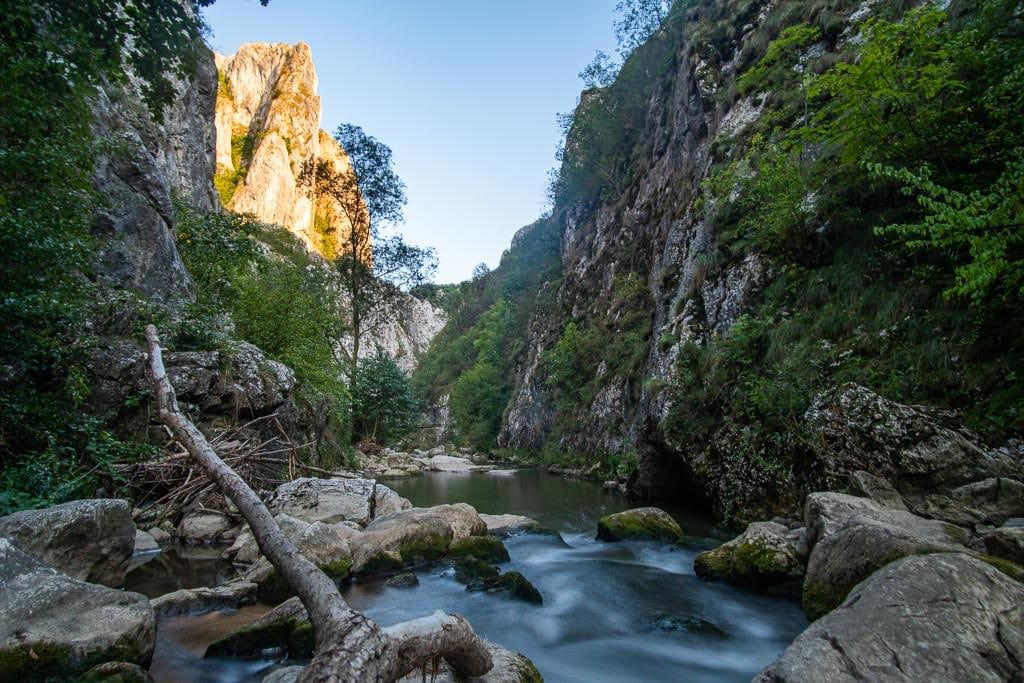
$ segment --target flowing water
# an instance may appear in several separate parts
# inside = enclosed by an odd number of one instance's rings
[[[604,543],[593,540],[599,516],[631,507],[627,500],[592,483],[555,477],[533,470],[463,474],[437,473],[385,482],[420,508],[447,502],[468,502],[483,513],[510,513],[531,516],[552,533],[517,534],[505,540],[512,560],[500,569],[519,571],[539,588],[545,602],[539,606],[513,600],[502,594],[469,593],[443,566],[418,570],[420,586],[396,589],[377,582],[354,584],[344,592],[349,603],[385,626],[439,610],[464,614],[480,635],[529,656],[549,681],[696,681],[747,681],[780,653],[808,623],[796,601],[758,595],[698,579],[691,570],[695,554],[729,537],[701,517],[670,509],[692,541],[681,549],[657,542]],[[223,660],[196,660],[209,641],[259,615],[258,607],[238,611],[161,620],[153,669],[155,681],[259,681],[271,662],[234,662]]]

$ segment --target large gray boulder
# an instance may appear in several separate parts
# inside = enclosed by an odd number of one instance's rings
[[[267,502],[268,507],[273,514],[283,513],[311,523],[319,521],[331,524],[346,521],[365,526],[377,515],[376,508],[379,501],[383,509],[392,512],[395,507],[412,507],[409,503],[387,487],[367,479],[328,479],[300,478],[284,484],[278,488]]]
[[[814,623],[798,637],[782,656],[754,679],[754,683],[782,683],[864,681],[916,682],[921,681],[1019,681],[1024,679],[1024,584],[1014,581],[983,562],[963,554],[912,555],[887,566],[856,587],[840,607]]]
[[[871,500],[839,493],[819,492],[809,495],[805,504],[805,521],[811,549],[803,589],[804,608],[810,618],[817,618],[841,603],[851,588],[881,567],[898,558],[913,554],[949,551],[965,551],[970,536],[966,530],[942,521],[925,519],[902,510],[884,507]]]
[[[795,532],[780,524],[773,522],[756,522],[750,524],[740,536],[714,549],[702,553],[695,558],[694,569],[699,577],[710,580],[718,580],[758,589],[797,593],[804,574],[806,555],[800,541],[802,530]]]
[[[487,525],[473,507],[466,503],[455,503],[438,505],[428,508],[413,508],[379,517],[366,527],[366,531],[380,531],[401,526],[419,519],[427,517],[441,517],[452,531],[452,541],[473,536],[487,535]]]
[[[903,494],[944,491],[991,476],[1019,476],[1024,464],[1003,451],[986,447],[977,436],[957,424],[956,417],[952,414],[891,401],[860,385],[848,383],[819,394],[804,415],[804,421],[812,436],[811,443],[820,444],[815,448],[820,476],[814,485],[821,490],[842,490],[856,471],[863,470],[888,480]]]
[[[136,531],[128,501],[116,499],[93,499],[69,502],[45,509],[22,511],[0,518],[0,537],[6,537],[21,549],[34,555],[45,563],[59,569],[70,577],[113,587],[122,586],[133,551]]]
[[[0,538],[0,681],[42,680],[51,677],[74,677],[103,662],[112,661],[147,663],[153,653],[156,629],[154,613],[148,600],[140,594],[121,591],[73,579],[17,548],[9,540]]]
[[[410,515],[406,513],[419,511],[412,510],[388,516],[387,523],[368,529],[349,540],[352,553],[352,573],[359,575],[387,575],[396,573],[408,566],[437,560],[445,555],[453,539],[452,527],[443,516],[426,513]],[[402,519],[391,519],[401,515]]]
[[[177,538],[179,543],[190,545],[219,543],[227,540],[227,536],[237,523],[229,516],[213,510],[198,510],[186,514],[182,519],[177,528]]]
[[[1000,526],[1009,519],[1024,515],[1024,483],[1015,479],[996,477],[992,477],[961,486],[951,491],[946,495],[926,495],[914,509],[917,514],[973,528],[982,525]]]

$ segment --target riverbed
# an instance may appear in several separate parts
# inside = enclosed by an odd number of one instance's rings
[[[723,584],[706,583],[695,576],[692,567],[695,554],[730,537],[707,519],[684,510],[666,508],[679,521],[689,540],[683,548],[656,542],[603,543],[593,540],[599,516],[632,507],[625,498],[590,482],[555,477],[537,470],[495,471],[484,473],[438,473],[384,481],[419,508],[447,502],[468,502],[480,512],[523,514],[538,520],[544,532],[517,534],[505,540],[512,560],[500,568],[518,570],[540,590],[545,602],[539,606],[516,601],[503,594],[468,593],[443,566],[418,569],[419,586],[395,589],[377,581],[350,585],[344,593],[350,604],[386,626],[440,609],[465,615],[480,635],[530,657],[548,681],[685,681],[706,682],[747,681],[783,651],[807,623],[797,601],[748,593]],[[199,660],[206,643],[257,616],[264,607],[255,606],[238,611],[161,620],[152,673],[156,681],[259,681],[272,665],[271,661]],[[206,570],[219,575],[215,563]]]

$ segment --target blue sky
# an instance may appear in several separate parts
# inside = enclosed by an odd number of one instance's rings
[[[244,42],[308,42],[317,69],[325,129],[332,131],[341,121],[357,124],[392,148],[398,172],[407,184],[406,224],[402,229],[410,242],[438,249],[438,283],[467,279],[476,263],[485,262],[494,268],[516,230],[541,214],[547,170],[552,167],[559,134],[554,115],[572,109],[581,86],[577,74],[600,48],[611,54],[615,45],[611,27],[615,0],[344,0],[333,1],[273,0],[264,8],[255,0],[221,0],[203,13],[214,34],[208,40],[216,51],[230,55]]]

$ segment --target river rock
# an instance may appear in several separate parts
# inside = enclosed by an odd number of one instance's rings
[[[152,535],[144,531],[136,529],[133,547],[133,554],[137,555],[139,554],[156,552],[160,550],[160,546]]]
[[[308,618],[308,614],[298,597],[292,597],[269,611],[250,624],[236,629],[209,645],[203,657],[242,657],[255,656],[268,649],[279,649],[287,654],[290,659],[310,659],[315,646],[313,630]]]
[[[404,572],[388,578],[385,582],[388,586],[399,588],[410,588],[419,585],[419,580],[417,576],[414,572]]]
[[[887,479],[902,493],[939,492],[992,476],[1020,476],[1024,465],[1005,452],[985,446],[977,436],[957,425],[955,415],[890,401],[860,385],[850,383],[819,393],[803,417],[812,437],[811,443],[816,443],[816,457],[823,475],[817,485],[823,489],[834,490],[843,488],[853,473],[861,469]]]
[[[235,521],[227,515],[211,510],[203,510],[190,512],[183,517],[177,528],[177,538],[179,543],[190,545],[219,543],[228,539],[229,532],[235,527]]]
[[[680,543],[684,537],[682,530],[676,521],[667,513],[657,507],[644,507],[604,516],[599,521],[596,539],[606,541],[633,540],[660,540]]]
[[[1024,483],[1011,478],[989,478],[959,487],[950,492],[948,496],[936,495],[926,496],[914,511],[919,514],[936,519],[940,519],[963,526],[973,527],[983,525],[1000,526],[1007,520],[1024,514]]]
[[[470,460],[460,457],[440,454],[433,454],[433,451],[429,452],[433,455],[429,459],[429,469],[433,471],[442,472],[469,472],[478,468]]]
[[[93,499],[74,501],[39,510],[26,510],[0,518],[0,537],[7,537],[22,550],[28,552],[71,577],[112,587],[121,587],[135,544],[135,527],[128,501],[115,499]]]
[[[694,567],[696,574],[702,578],[723,581],[762,590],[776,588],[785,592],[798,593],[801,579],[804,573],[806,556],[801,556],[799,547],[788,527],[774,522],[756,522],[749,525],[740,536],[714,549],[699,554],[695,560]]]
[[[803,608],[811,619],[816,619],[839,605],[854,586],[888,563],[905,556],[925,553],[966,551],[962,544],[968,540],[967,531],[947,523],[924,519],[907,512],[889,509],[881,509],[849,516],[841,528],[825,536],[812,549],[803,588]]]
[[[362,527],[368,524],[375,515],[375,508],[379,500],[382,510],[392,511],[395,507],[412,507],[391,489],[368,479],[329,479],[299,478],[280,486],[266,503],[272,513],[284,513],[309,522],[321,521],[330,524],[346,521],[354,522]]]
[[[437,505],[429,508],[412,508],[376,518],[371,524],[366,527],[366,531],[378,531],[401,525],[424,516],[441,517],[451,529],[453,541],[471,536],[481,536],[487,534],[487,525],[471,505],[463,503]]]
[[[125,662],[107,662],[93,667],[78,679],[78,683],[153,683],[153,679],[146,670],[137,664]]]
[[[859,513],[873,513],[882,509],[880,505],[868,499],[839,493],[827,492],[816,492],[807,496],[804,507],[804,522],[808,532],[808,541],[812,546],[820,540],[836,532],[843,527],[851,517]]]
[[[198,613],[216,609],[233,609],[255,602],[258,588],[257,583],[244,576],[215,587],[203,587],[188,589],[182,589],[154,598],[151,602],[152,608],[158,616],[174,616],[183,614]]]
[[[315,522],[301,532],[296,542],[296,547],[300,553],[313,562],[331,576],[343,576],[347,574],[352,562],[352,552],[347,539],[358,534],[340,525],[328,525],[321,522]]]
[[[509,561],[510,557],[507,549],[502,541],[492,536],[473,536],[454,540],[449,547],[447,555],[451,557],[472,557],[485,562],[495,564]]]
[[[479,516],[483,520],[487,527],[487,533],[496,536],[507,536],[515,533],[535,530],[539,528],[539,523],[535,520],[525,516],[509,514],[494,515],[481,513]]]
[[[908,510],[905,501],[888,480],[859,469],[850,476],[850,487],[854,493],[869,498],[883,507],[901,510]]]
[[[49,677],[73,677],[104,661],[148,662],[154,648],[156,628],[154,613],[148,600],[140,594],[121,591],[73,579],[17,548],[8,539],[0,538],[0,681],[42,680]]]
[[[891,563],[854,588],[842,605],[807,628],[779,658],[754,679],[755,683],[779,683],[865,681],[1018,681],[1024,676],[1024,586],[981,561],[959,553],[915,555]]]
[[[386,516],[377,520],[362,533],[350,539],[353,560],[352,573],[366,575],[386,575],[396,573],[407,566],[439,559],[445,554],[453,538],[452,527],[444,516],[428,513],[428,509],[413,509]]]
[[[221,557],[232,560],[236,564],[249,565],[256,561],[261,555],[251,529],[246,525],[230,547],[225,550]],[[278,513],[274,518],[282,532],[294,541],[311,524],[284,513]]]
[[[1024,526],[1015,526],[1013,527],[1001,527],[985,534],[982,538],[986,551],[991,555],[1008,560],[1024,566]]]

